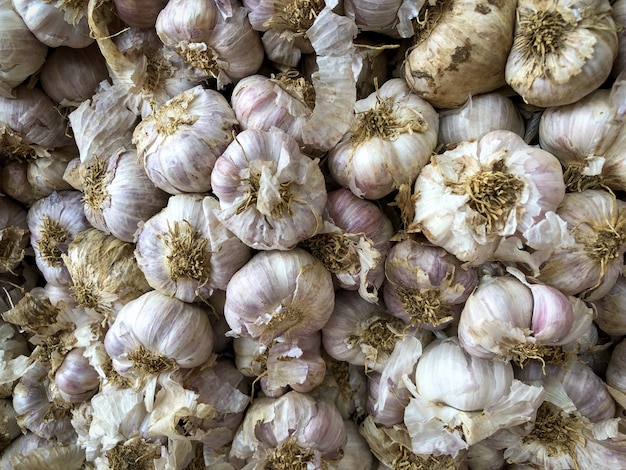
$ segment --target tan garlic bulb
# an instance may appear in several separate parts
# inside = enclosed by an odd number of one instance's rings
[[[87,400],[97,393],[100,385],[100,378],[95,368],[91,366],[87,358],[84,354],[84,348],[73,348],[65,357],[59,368],[55,371],[54,378],[54,383],[61,397],[65,400],[72,403],[78,403]]]
[[[369,201],[358,198],[350,190],[343,188],[328,192],[324,226],[317,234],[305,240],[302,245],[310,251],[332,274],[337,286],[344,289],[357,290],[362,297],[374,303],[378,300],[378,291],[384,280],[384,265],[394,230],[391,221],[377,205]]]
[[[112,357],[114,369],[122,376],[141,380],[151,375],[179,368],[192,368],[200,365],[207,361],[213,351],[213,334],[207,309],[200,306],[186,303],[155,291],[150,291],[127,303],[120,309],[113,323],[105,335],[104,342],[107,354]]]
[[[83,0],[68,2],[58,2],[54,3],[44,0],[13,0],[14,7],[32,32],[41,42],[51,47],[65,46],[75,48],[84,48],[95,40],[91,35],[87,18],[87,8],[88,0]]]
[[[151,114],[142,119],[133,132],[133,142],[136,146],[138,157],[142,162],[147,175],[157,187],[171,194],[205,192],[211,190],[211,173],[216,160],[233,140],[234,132],[238,122],[232,109],[224,96],[216,91],[204,88],[200,85],[177,95]]]
[[[623,135],[626,124],[626,114],[623,110],[625,83],[618,79],[610,89],[597,89],[573,104],[550,107],[542,113],[539,129],[539,145],[556,156],[564,167],[564,177],[569,191],[580,191],[586,189],[601,189],[622,190],[626,189],[626,165],[621,157],[626,147],[626,139]]]
[[[424,98],[437,108],[453,108],[462,105],[470,96],[493,91],[505,84],[504,67],[512,43],[516,2],[490,2],[470,0],[454,0],[443,2],[421,2],[422,7],[417,18],[414,44],[407,54],[404,75],[408,85],[413,92]]]
[[[141,163],[137,161],[137,152],[133,150],[122,150],[104,159],[94,158],[87,162],[81,163],[81,174],[83,183],[84,195],[83,199],[85,216],[92,226],[111,234],[123,241],[132,243],[140,222],[144,222],[160,210],[167,204],[168,194],[156,187],[148,177]]]
[[[159,13],[156,22],[156,31],[164,44],[176,50],[184,60],[207,76],[217,80],[217,88],[221,89],[228,84],[237,81],[258,71],[264,58],[263,46],[258,32],[252,28],[248,19],[248,10],[235,0],[221,2],[197,0],[170,0]]]
[[[342,186],[347,187],[358,197],[370,199],[378,199],[390,193],[404,184],[412,184],[423,166],[427,164],[436,145],[439,122],[438,114],[428,102],[411,91],[404,80],[396,78],[387,81],[375,92],[363,99],[356,102],[354,112],[354,124],[338,145],[331,149],[328,155],[328,165],[332,178]]]
[[[155,26],[156,20],[159,13],[167,4],[169,0],[114,0],[115,10],[120,19],[130,26],[138,28],[150,28]]]
[[[506,82],[528,103],[542,107],[558,106],[574,103],[600,86],[609,75],[617,52],[618,41],[616,25],[611,15],[611,6],[609,0],[578,0],[574,1],[552,0],[520,0],[517,5],[514,40],[505,67]]]
[[[274,129],[270,131],[243,130],[217,160],[211,174],[211,186],[220,203],[221,210],[216,212],[218,219],[246,244],[253,248],[263,250],[288,250],[319,231],[322,225],[322,216],[327,198],[324,177],[318,164],[319,160],[310,158],[302,153],[296,141],[282,130]]]
[[[96,44],[93,43],[83,48],[73,48],[65,46],[58,47],[51,51],[40,71],[39,76],[42,88],[51,99],[59,104],[77,106],[91,97],[96,91],[100,82],[109,78],[109,75],[105,60]]]
[[[151,289],[137,263],[133,253],[135,245],[120,240],[95,228],[89,228],[75,235],[73,241],[68,245],[67,254],[61,254],[62,258],[66,265],[72,278],[72,295],[78,305],[84,308],[93,309],[102,314],[113,317],[119,309],[129,301],[138,297]]]
[[[45,63],[48,47],[36,38],[13,7],[12,0],[0,0],[0,7],[0,62],[0,96],[8,98],[13,96],[13,89],[37,71]]]
[[[478,139],[488,132],[496,130],[508,130],[524,137],[525,125],[520,112],[510,98],[497,92],[491,92],[471,96],[461,107],[439,111],[439,126],[438,143],[444,145],[457,143],[473,139]]]
[[[420,2],[409,2],[402,0],[386,0],[382,1],[362,0],[344,0],[343,4],[344,10],[344,14],[354,20],[360,31],[370,31],[379,33],[394,37],[408,38],[414,35],[414,30],[411,21],[418,16]]]
[[[591,189],[576,193],[567,193],[557,211],[558,216],[566,222],[569,236],[560,243],[541,269],[538,277],[539,281],[552,285],[569,295],[579,295],[590,301],[600,299],[612,288],[624,267],[623,255],[626,251],[626,241],[625,226],[626,208],[625,203],[607,191]]]
[[[385,304],[389,313],[399,318],[406,324],[426,329],[439,330],[457,320],[465,302],[478,283],[478,272],[475,268],[463,267],[460,261],[442,248],[433,246],[413,239],[407,239],[393,245],[385,261],[385,280],[383,290]]]
[[[169,197],[167,207],[142,224],[136,236],[136,245],[135,254],[139,268],[143,271],[147,281],[153,288],[186,302],[190,302],[209,299],[215,289],[225,290],[233,274],[243,266],[252,255],[251,249],[221,224],[213,212],[219,209],[219,202],[211,196],[187,194]]]
[[[287,341],[316,332],[324,326],[333,310],[335,297],[331,274],[324,267],[321,262],[302,249],[296,248],[286,251],[271,250],[257,253],[238,271],[234,274],[227,286],[224,315],[232,330],[231,335],[248,335],[259,340],[266,345],[275,338],[282,337]]]
[[[34,251],[37,266],[48,283],[60,285],[67,285],[71,283],[71,276],[62,258],[62,254],[67,252],[67,247],[77,234],[91,227],[84,214],[82,202],[82,193],[78,191],[62,191],[53,193],[49,196],[38,200],[29,208],[28,217],[31,244]]]
[[[325,400],[318,401],[307,394],[292,391],[277,398],[257,398],[250,406],[242,424],[234,438],[230,453],[231,458],[235,458],[259,468],[302,468],[303,462],[306,468],[332,468],[344,454],[343,450],[347,440],[343,419],[333,403]]]
[[[27,210],[15,201],[6,196],[0,196],[0,273],[14,273],[24,258],[30,236],[27,218]]]

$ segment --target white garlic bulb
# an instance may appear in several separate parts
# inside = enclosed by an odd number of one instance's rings
[[[517,260],[521,258],[535,270],[553,248],[553,240],[564,236],[558,218],[551,216],[563,199],[565,190],[560,162],[547,151],[526,144],[520,136],[510,131],[498,130],[487,133],[479,140],[463,142],[439,155],[435,155],[419,174],[414,185],[415,203],[415,216],[407,231],[412,232],[421,231],[430,242],[443,248],[461,260],[473,265],[496,259]],[[518,244],[527,244],[537,249],[533,256],[522,253]]]
[[[327,198],[324,177],[318,165],[318,161],[303,154],[295,140],[283,131],[274,129],[269,131],[246,130],[240,133],[217,160],[211,174],[211,186],[220,203],[221,210],[216,211],[217,218],[246,244],[255,249],[267,250],[276,249],[286,250],[295,247],[297,243],[315,234],[322,227],[322,216]]]
[[[38,70],[45,63],[48,47],[36,38],[13,7],[12,0],[0,0],[0,7],[0,62],[0,96],[7,97],[13,97],[13,89]]]
[[[391,249],[385,261],[385,281],[383,289],[384,301],[389,313],[399,318],[406,324],[427,329],[441,329],[458,319],[464,303],[478,283],[478,271],[474,268],[463,268],[460,261],[442,248],[433,246],[411,239],[407,239],[395,244]]]
[[[71,283],[71,277],[61,255],[67,252],[67,247],[77,234],[91,227],[84,214],[82,200],[82,193],[78,191],[61,191],[53,193],[49,196],[38,200],[31,206],[28,212],[28,220],[31,242],[34,252],[37,266],[48,283],[60,285],[67,285]]]
[[[180,194],[169,198],[166,208],[153,216],[140,226],[136,236],[135,257],[148,282],[153,288],[187,302],[209,299],[215,289],[225,290],[233,274],[243,266],[252,255],[249,247],[236,237],[216,218],[214,211],[219,209],[219,202],[211,196],[188,194]]]
[[[207,310],[200,306],[186,303],[155,291],[150,291],[127,303],[121,308],[104,338],[104,343],[107,353],[111,356],[115,370],[121,375],[126,377],[142,379],[150,375],[178,368],[191,368],[204,364],[213,352],[213,334]]]
[[[472,95],[490,92],[504,85],[504,67],[512,43],[516,2],[486,3],[477,4],[474,0],[455,0],[443,6],[440,2],[421,2],[421,9],[417,18],[414,45],[407,53],[404,77],[411,90],[427,100],[438,108],[452,108],[460,106]]]
[[[224,315],[232,330],[231,335],[248,335],[268,345],[271,340],[281,336],[288,340],[311,334],[319,330],[325,325],[333,310],[335,296],[331,275],[318,260],[302,249],[296,248],[286,251],[263,251],[256,254],[238,271],[234,274],[227,286]]]
[[[423,166],[427,164],[430,157],[436,146],[439,121],[438,114],[426,100],[411,92],[404,80],[396,78],[387,81],[375,92],[364,99],[356,101],[354,124],[338,145],[331,149],[328,155],[328,166],[332,177],[339,184],[350,189],[356,196],[371,199],[378,199],[390,193],[404,184],[412,184]]]
[[[528,103],[543,107],[566,105],[575,102],[600,86],[609,75],[617,52],[618,43],[616,26],[611,14],[611,6],[608,0],[549,0],[520,0],[517,5],[517,11],[513,44],[506,62],[505,73],[506,82]]]
[[[199,85],[175,96],[142,120],[135,128],[132,141],[136,145],[138,157],[142,162],[147,175],[157,187],[171,194],[204,192],[211,189],[211,174],[215,161],[232,141],[237,120],[232,109],[223,95],[214,90],[206,89]]]
[[[497,92],[491,92],[471,96],[461,107],[439,111],[439,126],[438,143],[444,145],[457,143],[473,139],[478,139],[488,132],[496,130],[509,130],[523,137],[525,130],[525,124],[518,109],[510,98]]]

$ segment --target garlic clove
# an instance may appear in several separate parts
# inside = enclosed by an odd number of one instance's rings
[[[568,335],[572,328],[574,320],[574,315],[572,305],[566,296],[557,289],[549,285],[533,284],[530,287],[533,298],[533,309],[531,326],[535,339],[543,344],[560,344],[563,339]]]
[[[54,383],[60,395],[64,400],[74,403],[81,402],[89,399],[98,391],[100,384],[100,378],[96,370],[89,364],[88,360],[84,355],[84,348],[73,348],[65,357],[63,362],[54,374]]]

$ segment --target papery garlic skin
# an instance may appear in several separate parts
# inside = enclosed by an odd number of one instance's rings
[[[505,72],[506,82],[528,103],[541,107],[558,106],[573,103],[599,87],[609,75],[617,52],[618,43],[616,26],[611,15],[611,6],[608,0],[583,0],[571,1],[553,0],[546,2],[542,0],[522,0],[518,2],[514,41],[506,63]]]
[[[481,2],[477,7],[476,1],[456,0],[443,5],[438,2],[422,2],[415,35],[415,44],[407,54],[404,76],[410,88],[438,108],[452,108],[462,105],[469,96],[492,91],[504,85],[504,67],[512,43],[516,2],[488,3]]]
[[[546,229],[547,235],[538,228],[542,225],[558,224],[558,218],[546,217],[555,211],[563,199],[565,192],[560,162],[553,155],[541,149],[529,146],[520,136],[510,131],[490,131],[478,140],[464,142],[440,155],[433,156],[431,162],[422,169],[414,184],[415,204],[415,216],[407,231],[412,232],[420,231],[434,244],[442,247],[462,261],[475,265],[494,259],[515,259],[519,247],[515,248],[514,242],[530,243],[534,230],[539,230],[541,234],[534,242],[549,249],[552,245],[548,237],[563,237],[561,228]],[[494,191],[502,192],[503,196],[497,200],[493,198]],[[507,250],[505,241],[512,243]],[[529,259],[529,264],[538,264]]]
[[[0,45],[0,64],[0,96],[9,98],[14,96],[13,89],[21,83],[29,76],[37,71],[45,63],[48,47],[35,37],[19,15],[13,8],[12,0],[1,0],[0,5]]]
[[[153,288],[186,302],[192,302],[209,298],[215,289],[225,290],[233,274],[243,266],[252,256],[250,248],[233,235],[215,216],[214,211],[219,209],[219,202],[211,196],[188,194],[180,194],[169,198],[166,208],[153,216],[141,225],[136,235],[135,257],[148,282]]]
[[[106,350],[113,360],[113,366],[120,375],[132,378],[142,378],[148,375],[178,368],[191,368],[203,364],[213,352],[213,334],[207,311],[199,306],[185,303],[175,298],[171,298],[156,291],[150,291],[124,305],[120,310],[105,336],[104,343]]]
[[[283,131],[275,129],[269,132],[252,130],[242,131],[217,160],[211,174],[211,186],[220,203],[221,210],[216,211],[217,218],[245,243],[254,249],[267,250],[277,249],[286,250],[293,248],[301,241],[315,234],[321,227],[323,213],[327,198],[324,177],[318,165],[318,161],[302,154],[295,140]]]
[[[215,161],[232,141],[237,120],[232,109],[223,95],[214,90],[206,89],[201,86],[196,87],[177,95],[151,114],[147,116],[138,124],[133,133],[133,142],[136,146],[138,157],[142,162],[147,175],[157,187],[171,194],[207,192],[211,189],[211,174]]]
[[[232,330],[229,334],[235,335],[249,335],[267,345],[273,339],[281,336],[288,340],[313,333],[319,330],[325,325],[333,310],[335,294],[331,275],[318,260],[302,249],[295,248],[287,251],[263,251],[256,254],[238,271],[234,274],[227,286],[224,315]]]
[[[31,242],[34,252],[37,266],[48,283],[59,285],[71,285],[71,276],[62,258],[62,254],[67,252],[67,247],[77,234],[91,227],[84,214],[82,202],[82,193],[78,191],[63,191],[53,193],[49,196],[38,200],[30,207],[28,214],[28,220]]]
[[[427,163],[436,145],[439,122],[438,114],[428,102],[410,91],[404,80],[398,78],[388,80],[378,90],[367,97],[356,102],[354,124],[338,145],[331,149],[328,155],[328,164],[331,175],[336,182],[349,189],[358,197],[370,199],[378,199],[390,193],[404,184],[412,184],[423,166]]]
[[[538,279],[543,282],[553,285],[567,295],[580,295],[588,301],[598,300],[612,288],[624,267],[622,256],[626,250],[625,220],[626,214],[625,203],[607,191],[601,190],[587,190],[577,193],[567,193],[556,213],[566,222],[571,237],[555,248],[554,252],[541,268]]]

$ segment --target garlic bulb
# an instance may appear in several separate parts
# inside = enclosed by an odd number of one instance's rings
[[[528,103],[543,107],[566,105],[575,102],[600,86],[609,75],[617,52],[618,41],[616,26],[611,14],[611,6],[608,0],[578,0],[574,1],[552,0],[520,0],[517,5],[514,39],[505,67],[506,82]]]
[[[560,221],[552,215],[563,199],[565,191],[560,163],[553,155],[541,149],[529,146],[520,136],[510,131],[491,131],[477,141],[467,141],[432,158],[419,174],[414,185],[415,203],[415,216],[407,231],[412,232],[420,231],[434,244],[443,248],[461,260],[473,265],[496,259],[514,260],[521,258],[534,269],[549,255],[554,240],[564,236]],[[519,244],[526,244],[537,250],[532,256],[520,251]]]
[[[61,256],[66,265],[72,279],[72,295],[78,305],[84,308],[92,309],[106,316],[114,316],[117,311],[129,301],[136,298],[151,289],[133,255],[134,245],[122,241],[111,235],[106,234],[95,228],[89,228],[77,234],[68,246],[67,253]]]
[[[395,244],[391,249],[385,261],[385,281],[383,291],[385,304],[389,313],[399,318],[406,324],[427,329],[440,329],[457,320],[463,305],[478,283],[478,271],[474,268],[462,268],[460,261],[440,247],[434,247],[412,239],[407,239]]]
[[[597,316],[595,322],[602,331],[611,336],[617,337],[626,335],[626,278],[622,275],[620,275],[611,289],[599,299],[593,303],[597,311]]]
[[[219,222],[213,211],[220,209],[218,201],[211,196],[181,194],[169,198],[167,207],[153,216],[140,226],[136,239],[135,257],[148,282],[153,288],[186,302],[191,302],[209,298],[215,289],[225,290],[233,274],[245,264],[251,256],[251,250]]]
[[[156,291],[150,291],[126,303],[120,310],[104,338],[105,351],[111,356],[115,370],[124,377],[143,379],[147,376],[178,368],[192,368],[200,365],[207,361],[213,351],[213,334],[207,310],[198,305],[192,305],[167,296]]]
[[[360,295],[368,301],[374,302],[378,300],[377,292],[384,279],[385,259],[390,247],[390,241],[393,234],[393,227],[390,220],[376,204],[360,199],[347,189],[338,189],[328,193],[324,227],[315,235],[304,241],[303,245],[333,274],[333,278],[339,287],[350,290],[358,290]]]
[[[287,251],[263,251],[256,254],[238,271],[233,275],[226,289],[226,301],[224,307],[224,315],[232,330],[229,334],[236,335],[248,335],[268,345],[271,340],[280,336],[288,341],[295,338],[312,334],[324,327],[333,310],[335,297],[331,275],[318,260],[302,249],[295,248]]]
[[[51,47],[65,46],[75,48],[82,48],[91,44],[94,40],[90,33],[87,17],[87,1],[83,0],[76,2],[67,2],[61,1],[52,3],[46,0],[13,0],[14,7],[32,32],[41,42]]]
[[[387,0],[383,1],[361,0],[344,0],[343,5],[345,15],[353,19],[361,31],[371,31],[384,34],[393,37],[407,38],[413,36],[414,32],[411,22],[418,16],[420,4],[425,2],[414,2],[402,0]]]
[[[95,43],[93,43],[86,47],[78,49],[64,46],[58,47],[51,51],[40,71],[39,76],[42,88],[53,101],[66,106],[70,105],[77,106],[92,96],[97,89],[100,82],[109,78],[106,62]]]
[[[439,111],[439,126],[438,143],[445,145],[452,144],[482,137],[486,133],[496,130],[509,130],[523,137],[525,130],[525,124],[518,109],[510,98],[497,92],[490,92],[469,97],[461,107]]]
[[[407,54],[404,74],[408,85],[413,92],[426,99],[437,108],[453,108],[462,105],[470,96],[492,91],[504,85],[504,67],[512,42],[515,19],[515,2],[481,2],[478,6],[474,0],[455,0],[448,2],[421,2],[421,9],[417,21],[414,44]]]
[[[567,229],[571,235],[558,246],[541,269],[538,280],[552,285],[568,295],[581,295],[588,301],[598,300],[612,288],[624,267],[623,255],[626,250],[626,236],[624,232],[625,226],[623,220],[626,216],[625,203],[606,191],[600,190],[587,190],[577,193],[567,193],[556,213],[567,223]]]
[[[324,177],[318,165],[318,161],[302,154],[295,140],[283,131],[275,129],[271,131],[246,130],[240,133],[217,160],[211,174],[211,186],[220,203],[221,210],[216,212],[218,219],[247,245],[256,249],[267,250],[278,249],[285,250],[293,248],[299,242],[315,234],[321,227],[323,213],[327,198]]]
[[[106,159],[93,158],[88,162],[83,162],[81,170],[84,192],[83,202],[85,215],[91,225],[126,242],[133,242],[139,223],[147,220],[165,206],[168,198],[168,194],[156,187],[146,174],[141,163],[137,161],[137,153],[133,150],[121,150]]]
[[[154,27],[159,13],[167,4],[169,0],[114,0],[115,10],[120,19],[130,26],[138,28],[149,28]]]
[[[230,455],[245,462],[249,467],[286,469],[291,468],[333,468],[334,461],[339,460],[344,454],[343,450],[347,440],[343,419],[332,402],[322,400],[318,401],[307,394],[292,391],[278,398],[258,398],[250,405],[242,424],[234,438]]]
[[[331,149],[328,155],[328,166],[332,177],[339,184],[350,189],[356,196],[371,199],[378,199],[390,193],[404,184],[412,184],[423,166],[426,165],[436,145],[439,122],[437,113],[429,103],[410,91],[404,80],[397,78],[386,81],[376,92],[355,103],[355,123],[338,145]]]
[[[27,220],[27,212],[22,206],[8,197],[4,196],[0,196],[0,273],[14,273],[24,258],[30,235]]]
[[[100,385],[100,379],[96,370],[89,364],[88,360],[84,355],[84,348],[74,348],[66,355],[62,364],[56,371],[54,375],[54,382],[59,393],[62,398],[69,402],[75,403],[84,401],[90,398],[97,392]]]
[[[504,360],[512,360],[524,366],[528,360],[537,359],[543,361],[543,355],[548,360],[555,352],[553,346],[564,345],[574,341],[588,329],[594,319],[594,311],[577,298],[567,296],[553,286],[527,283],[525,279],[510,275],[492,277],[485,274],[466,301],[458,323],[458,335],[460,343],[467,352],[475,356],[487,359]]]
[[[32,188],[34,195],[39,199],[48,196],[53,192],[74,189],[68,182],[64,180],[63,176],[69,162],[78,156],[78,151],[74,145],[68,147],[56,148],[49,151],[49,157],[41,157],[27,162],[26,175],[29,184]]]
[[[0,62],[0,96],[7,98],[14,97],[13,88],[19,85],[31,75],[38,71],[45,61],[48,47],[36,38],[13,7],[12,0],[0,0],[0,7]]]
[[[206,89],[199,85],[177,95],[151,114],[147,116],[138,124],[133,133],[133,142],[136,146],[138,157],[142,162],[147,175],[157,187],[171,194],[186,192],[204,192],[211,189],[211,174],[215,161],[232,141],[237,120],[232,109],[223,95],[214,90]]]
[[[260,67],[264,57],[263,48],[259,33],[252,28],[248,19],[248,10],[234,0],[220,2],[197,0],[170,0],[157,16],[156,31],[164,44],[174,49],[188,63],[209,77],[216,79],[218,89],[256,72]]]
[[[67,252],[68,245],[78,233],[91,227],[84,214],[82,202],[82,194],[78,191],[62,191],[53,193],[49,196],[38,200],[29,208],[27,220],[30,232],[30,239],[34,252],[37,266],[48,283],[63,285],[71,284],[71,276],[62,258],[62,254]]]
[[[616,81],[611,90],[599,88],[572,104],[547,108],[542,115],[539,128],[539,145],[556,156],[563,165],[566,184],[571,191],[580,191],[586,189],[604,189],[621,190],[626,189],[626,167],[621,156],[626,143],[623,130],[626,122],[626,115],[622,109],[624,100],[624,82]]]

